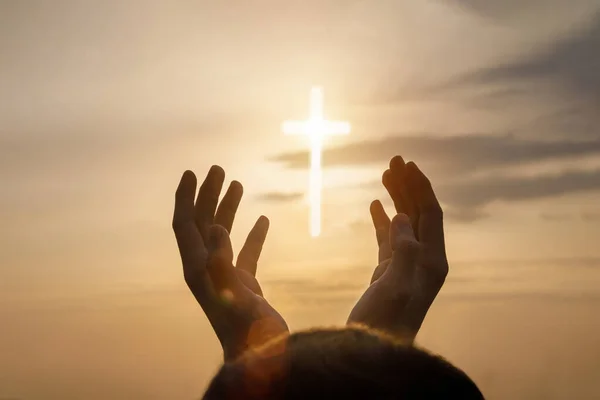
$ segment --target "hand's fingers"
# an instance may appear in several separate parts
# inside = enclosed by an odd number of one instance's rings
[[[398,214],[392,219],[390,230],[390,241],[393,252],[391,263],[387,268],[392,270],[392,275],[398,283],[410,285],[413,279],[417,266],[417,262],[420,249],[420,245],[415,236],[408,216],[404,214]]]
[[[396,209],[397,213],[405,213],[410,216],[413,207],[406,183],[406,171],[404,159],[401,156],[397,155],[390,160],[389,169],[391,172],[389,180],[389,185],[395,188],[392,192],[399,198],[399,202],[403,205],[400,210]],[[395,203],[396,199],[394,199]]]
[[[196,223],[205,241],[208,239],[208,233],[209,227],[213,224],[214,216],[225,175],[224,170],[218,166],[212,166],[199,190],[195,207],[196,213],[195,217]]]
[[[414,178],[411,182],[415,196],[416,204],[419,209],[420,218],[419,221],[419,239],[425,246],[432,247],[445,254],[443,223],[443,214],[442,209],[436,197],[431,184],[429,180],[414,163],[410,163],[406,166],[411,170],[410,175]]]
[[[184,275],[186,282],[192,291],[203,304],[203,297],[211,290],[210,283],[206,268],[207,256],[207,251],[202,237],[196,225],[195,221],[194,198],[196,186],[196,176],[190,171],[186,171],[183,175],[176,192],[176,197],[174,214],[173,219],[173,227],[181,257],[184,271]]]
[[[214,223],[224,227],[229,232],[231,232],[234,218],[243,194],[243,188],[240,182],[232,181],[226,193],[218,206],[214,220]]]
[[[378,262],[380,263],[384,260],[391,258],[392,253],[389,240],[390,220],[385,211],[380,201],[376,200],[371,203],[370,210],[378,244]]]
[[[402,209],[396,211],[399,213],[404,213],[408,215],[410,219],[417,238],[419,237],[418,227],[419,213],[414,197],[414,194],[411,188],[410,182],[412,178],[409,169],[407,165],[401,156],[397,155],[390,160],[391,180],[392,185],[398,188],[399,196],[403,205]]]
[[[233,264],[233,251],[229,235],[225,228],[219,225],[212,225],[209,230],[209,241],[208,252],[209,256],[207,266],[210,277],[217,292],[221,292],[226,289],[234,290],[236,281],[236,273]]]
[[[269,227],[269,221],[267,217],[261,216],[257,221],[248,236],[238,256],[237,263],[237,267],[242,269],[254,276],[256,273],[258,260],[260,256],[262,249]]]
[[[394,202],[395,208],[398,213],[402,213],[408,215],[416,235],[418,236],[418,226],[419,214],[418,209],[415,205],[412,198],[408,183],[408,177],[406,171],[399,173],[394,173],[389,169],[384,172],[383,179],[383,183]]]
[[[408,206],[405,199],[402,195],[402,191],[400,186],[397,180],[397,176],[389,169],[383,172],[382,178],[382,182],[388,193],[393,201],[395,208],[397,213],[408,213]]]
[[[194,210],[194,199],[197,180],[193,172],[188,170],[183,173],[175,194],[175,206],[173,220],[173,228],[177,229],[181,224],[186,223],[191,220],[193,224],[195,215]]]

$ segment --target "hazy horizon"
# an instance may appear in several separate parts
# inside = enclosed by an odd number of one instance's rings
[[[17,301],[2,309],[2,320],[6,321],[0,348],[3,358],[1,378],[4,397],[24,399],[165,398],[197,398],[222,360],[221,348],[208,323],[184,283],[162,287],[129,287],[47,299],[42,304],[38,299]],[[452,272],[445,287],[433,306],[417,339],[418,344],[446,357],[470,374],[488,398],[522,398],[533,399],[594,398],[600,394],[596,382],[600,352],[596,339],[600,331],[597,309],[600,304],[600,259],[537,263],[451,263]],[[366,288],[371,269],[357,266],[343,275],[338,270],[303,276],[268,278],[261,274],[265,294],[284,316],[293,331],[316,326],[341,326],[358,296]],[[537,279],[546,270],[560,269],[564,272],[556,279]]]

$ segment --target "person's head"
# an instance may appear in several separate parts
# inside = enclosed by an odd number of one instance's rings
[[[380,333],[358,327],[348,327],[339,329],[320,329],[296,333],[278,338],[260,348],[250,350],[236,360],[223,365],[209,386],[204,398],[209,400],[218,399],[286,399],[484,399],[475,384],[465,373],[439,357]]]

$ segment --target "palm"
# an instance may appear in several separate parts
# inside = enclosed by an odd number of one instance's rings
[[[233,251],[229,237],[236,211],[242,196],[243,187],[237,182],[233,181],[217,208],[218,198],[224,179],[224,171],[219,167],[213,167],[199,190],[197,199],[194,205],[196,182],[194,174],[188,171],[183,176],[177,191],[173,225],[181,255],[186,283],[205,312],[223,347],[226,359],[235,358],[249,347],[260,345],[275,336],[288,331],[285,321],[269,304],[262,296],[262,291],[255,277],[258,261],[269,226],[267,217],[260,217],[252,229],[237,258],[237,267],[233,266]]]
[[[371,284],[351,314],[349,322],[359,321],[375,328],[391,331],[411,331],[415,336],[428,310],[444,282],[448,269],[445,251],[442,217],[442,212],[429,181],[414,163],[405,164],[401,157],[397,156],[390,163],[390,167],[383,175],[383,182],[393,201],[397,212],[409,216],[406,224],[419,248],[419,255],[414,261],[414,273],[396,280],[390,270],[393,253],[390,238],[390,219],[379,201],[374,201],[371,206],[371,213],[379,247],[378,264],[371,278]],[[390,297],[394,299],[396,306],[392,309],[388,306]]]

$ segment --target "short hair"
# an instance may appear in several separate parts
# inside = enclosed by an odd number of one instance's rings
[[[249,350],[236,360],[224,364],[210,383],[204,398],[208,400],[269,399],[285,400],[302,399],[483,399],[483,396],[475,384],[465,373],[442,358],[385,334],[355,326],[337,329],[317,329],[282,336],[259,348]]]

